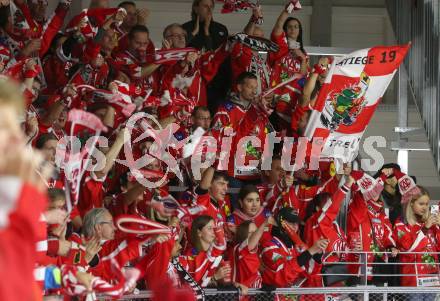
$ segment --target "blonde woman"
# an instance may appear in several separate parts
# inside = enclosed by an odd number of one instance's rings
[[[408,201],[403,207],[403,214],[402,219],[397,221],[395,225],[395,236],[397,239],[397,247],[403,252],[414,252],[418,254],[400,254],[400,261],[405,264],[401,265],[401,269],[400,274],[411,275],[401,277],[401,286],[419,286],[423,287],[436,286],[440,286],[438,264],[438,256],[431,252],[439,252],[440,230],[440,216],[436,213],[430,213],[430,198],[429,193],[422,186],[415,186],[417,193],[414,193]],[[417,300],[434,300],[436,295],[426,294],[417,295]]]

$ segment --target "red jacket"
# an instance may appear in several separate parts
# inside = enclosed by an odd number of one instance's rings
[[[235,97],[221,105],[214,116],[212,122],[214,130],[219,131],[226,127],[231,127],[235,131],[237,131],[239,123],[244,117],[246,113],[250,107],[250,103],[246,104],[242,102],[237,98]]]
[[[360,240],[364,251],[372,252],[373,251],[384,251],[389,248],[396,246],[395,239],[392,229],[392,226],[381,205],[371,201],[365,201],[361,193],[359,191],[354,192],[353,199],[349,206],[347,217],[347,233],[349,246],[354,246],[356,240]],[[360,260],[360,257],[356,254],[349,254],[346,261],[355,262]],[[356,265],[350,265],[349,269],[351,273],[358,273],[360,266]],[[367,259],[368,263],[373,263],[375,254],[368,254]],[[368,275],[371,275],[372,270],[372,266],[368,265]]]
[[[271,52],[269,55],[269,62],[272,68],[271,87],[274,87],[290,78],[301,71],[301,60],[297,57],[289,49],[284,31],[280,36],[277,36],[272,33],[271,38],[281,48],[277,53]],[[286,96],[292,109],[295,109],[299,97],[302,93],[302,88],[298,80],[296,80],[276,90],[274,94]]]
[[[45,239],[46,228],[45,224],[39,221],[42,212],[46,209],[47,203],[47,196],[43,194],[31,185],[27,184],[23,184],[19,189],[14,209],[10,212],[8,217],[9,221],[5,227],[0,229],[0,243],[1,247],[0,260],[0,277],[7,280],[0,283],[0,300],[33,300],[38,297],[37,294],[41,294],[38,290],[35,282],[33,273],[36,260],[36,244],[38,240]]]
[[[39,56],[43,57],[45,53],[49,50],[52,40],[59,31],[63,25],[71,4],[66,4],[60,2],[51,16],[44,24],[40,24],[33,19],[31,12],[26,4],[16,4],[22,14],[24,18],[24,22],[26,22],[30,28],[28,29],[19,29],[15,28],[11,35],[15,40],[25,41],[32,38],[41,38],[41,47],[39,51]],[[13,24],[17,26],[20,26],[20,24]]]
[[[252,180],[261,178],[259,168],[264,149],[266,137],[269,132],[273,132],[273,128],[270,124],[267,113],[257,105],[252,105],[250,107],[239,124],[236,135],[233,140],[230,154],[234,154],[229,159],[228,171],[229,175],[241,180]],[[241,139],[250,136],[255,137],[259,139],[260,145],[252,145],[248,139],[245,145],[239,145]],[[249,164],[250,160],[258,161],[258,165],[255,167],[250,167]],[[241,160],[239,152],[243,156]]]
[[[428,286],[440,286],[439,271],[437,264],[438,260],[438,254],[426,254],[429,252],[439,252],[440,232],[439,226],[435,225],[428,229],[424,228],[424,224],[419,223],[412,225],[398,220],[395,225],[394,232],[397,239],[397,246],[401,252],[428,252],[424,254],[399,254],[400,262],[407,263],[400,266],[400,274],[416,275],[418,276],[401,276],[401,286],[419,286],[423,287]]]
[[[179,261],[183,267],[184,267],[197,283],[199,283],[202,287],[206,287],[209,283],[216,270],[220,263],[222,259],[222,255],[226,249],[226,242],[224,236],[223,230],[216,230],[216,240],[210,247],[207,251],[199,251],[195,248],[187,248],[183,255],[179,257]]]
[[[265,206],[273,215],[277,214],[279,210],[285,207],[289,207],[295,209],[299,215],[300,204],[295,191],[294,187],[286,188],[282,187],[281,180],[277,184],[271,185],[265,185],[257,186],[260,192],[260,196],[263,200]]]
[[[260,245],[260,251],[261,263],[263,268],[262,277],[262,283],[271,286],[279,287],[280,288],[289,287],[302,278],[305,278],[305,269],[299,266],[296,260],[297,256],[301,253],[295,247],[289,248],[280,240],[278,238],[270,236],[269,238],[262,241]]]
[[[248,240],[246,240],[240,244],[237,244],[228,250],[228,257],[231,263],[232,273],[232,281],[242,284],[250,288],[260,288],[262,279],[259,271],[260,265],[260,261],[258,252],[258,248],[253,249],[255,250],[250,250],[248,244]]]
[[[176,63],[173,67],[167,69],[167,71],[163,77],[161,86],[163,91],[168,90],[171,96],[174,94],[174,90],[178,89],[183,92],[187,98],[195,98],[199,106],[206,106],[208,101],[206,87],[216,75],[218,70],[225,59],[230,54],[226,50],[226,43],[215,51],[210,51],[203,54],[195,63],[195,64],[187,73],[183,74],[183,68],[180,61]]]

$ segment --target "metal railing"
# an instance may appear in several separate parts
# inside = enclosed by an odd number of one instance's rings
[[[423,121],[423,125],[426,132],[436,165],[437,171],[440,172],[440,147],[439,143],[440,133],[440,91],[439,87],[440,73],[439,63],[440,9],[440,5],[438,0],[413,1],[406,0],[387,0],[386,2],[391,22],[393,26],[397,42],[401,44],[412,42],[411,48],[404,62],[404,68],[398,77],[404,80],[399,82],[404,83],[399,89],[401,93],[400,98],[406,98],[409,89],[410,94],[414,99]],[[402,112],[402,116],[407,124],[405,112]]]
[[[347,267],[347,272],[334,274],[330,273],[325,273],[318,274],[324,277],[327,276],[347,276],[359,278],[359,283],[367,286],[370,280],[371,280],[375,277],[381,277],[382,281],[385,283],[394,276],[394,283],[399,282],[400,277],[413,277],[418,280],[420,278],[424,276],[437,276],[440,284],[440,263],[436,261],[436,257],[439,257],[440,252],[400,252],[394,257],[392,252],[341,251],[332,253],[339,256],[352,254],[356,258],[350,258],[358,261],[345,261],[333,262],[324,260],[322,264],[324,265],[343,265]],[[415,260],[412,262],[404,262],[400,261],[400,256],[406,256],[408,255],[413,256],[417,255],[430,256],[432,255],[433,262],[419,262]],[[427,275],[429,274],[418,273],[418,269],[425,265],[430,265],[436,268],[437,272]],[[400,268],[405,265],[413,265],[415,269],[415,273],[401,273]],[[385,259],[385,261],[373,261],[367,259],[371,255],[380,257]],[[348,273],[348,267],[355,266],[357,267],[357,272],[353,273]],[[381,267],[385,268],[379,273],[374,273],[374,268],[381,268]],[[339,283],[339,286],[345,285],[345,281],[344,283]]]
[[[431,301],[437,300],[440,293],[440,288],[428,288],[421,290],[417,288],[405,287],[385,287],[357,286],[358,287],[328,288],[282,288],[271,291],[263,291],[256,289],[250,289],[247,296],[243,296],[236,290],[221,290],[209,289],[205,290],[205,300],[208,301],[214,300],[223,301],[235,300],[270,301],[276,300],[303,301],[362,301],[414,301],[412,300]],[[137,294],[127,295],[117,300],[151,300],[153,294],[148,291],[142,291]],[[97,300],[112,300],[109,298],[100,298]]]
[[[343,276],[349,276],[353,279],[360,279],[349,285],[341,282],[333,284],[329,287],[299,287],[264,289],[249,289],[246,299],[243,297],[240,291],[229,286],[217,289],[208,288],[204,289],[206,300],[217,300],[221,301],[234,300],[291,300],[286,298],[286,296],[293,297],[296,301],[305,300],[310,301],[363,300],[404,301],[417,300],[421,300],[434,301],[438,295],[440,298],[440,286],[435,287],[431,286],[408,287],[390,286],[385,277],[393,277],[397,279],[401,277],[414,277],[417,279],[421,276],[440,276],[434,273],[427,275],[411,273],[404,274],[399,271],[387,273],[383,273],[378,274],[366,272],[369,266],[388,265],[393,266],[398,268],[403,265],[413,265],[417,266],[429,264],[435,265],[438,273],[440,264],[437,260],[431,263],[421,262],[402,262],[398,260],[394,262],[370,262],[366,259],[368,255],[384,255],[391,256],[392,252],[386,252],[344,251],[342,252],[333,252],[339,255],[358,255],[359,261],[323,262],[323,267],[327,264],[334,265],[355,265],[360,267],[359,272],[351,274],[347,271],[346,275],[342,273],[332,274],[328,273],[324,274],[318,274],[324,277],[332,275]],[[153,295],[152,291],[136,291],[135,293],[127,294],[117,300],[151,300]],[[400,252],[397,256],[416,255],[435,255],[439,256],[440,252]],[[375,276],[383,277],[380,286],[370,285],[370,280]],[[102,295],[97,295],[98,300],[115,300],[110,297]],[[46,300],[62,300],[60,296],[48,296]]]

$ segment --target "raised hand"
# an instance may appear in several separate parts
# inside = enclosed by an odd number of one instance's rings
[[[289,174],[286,174],[283,179],[282,182],[283,186],[287,188],[291,187],[294,183],[295,178]]]
[[[171,44],[167,39],[163,39],[162,42],[162,49],[169,49],[171,48]]]
[[[199,15],[197,15],[194,28],[192,32],[192,36],[196,36],[199,32],[200,28],[199,30],[200,24],[199,26],[200,22],[200,18]]]
[[[145,25],[146,22],[150,14],[150,11],[148,9],[144,8],[142,9],[138,9],[137,12],[137,22],[138,24]]]
[[[10,1],[8,0],[0,0],[0,7],[4,6],[8,6],[10,3]]]
[[[65,224],[68,217],[67,213],[65,210],[59,209],[51,209],[53,210],[46,211],[44,214],[45,219],[48,224],[57,224],[61,225]]]
[[[96,238],[94,237],[87,242],[85,246],[86,247],[86,251],[85,260],[88,262],[90,262],[101,249],[103,247],[101,247],[99,238]]]
[[[231,274],[232,271],[230,266],[220,266],[222,267],[218,268],[214,275],[215,280],[219,280],[223,279],[227,277]]]
[[[309,251],[312,255],[324,252],[328,245],[329,241],[328,239],[325,239],[321,237],[320,239],[316,240],[312,247],[309,248]]]
[[[384,168],[382,171],[383,174],[388,177],[391,176],[394,172],[393,168]]]
[[[213,18],[212,13],[209,13],[205,20],[204,27],[204,32],[206,36],[209,36],[210,34],[209,29],[211,22]]]

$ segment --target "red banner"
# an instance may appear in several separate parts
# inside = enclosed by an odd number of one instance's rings
[[[325,144],[321,156],[340,159],[344,162],[351,162],[357,155],[360,140],[385,92],[389,84],[404,58],[409,48],[410,44],[386,47],[382,46],[359,50],[335,60],[320,91],[306,130],[306,136],[311,139],[319,137],[324,138]]]

